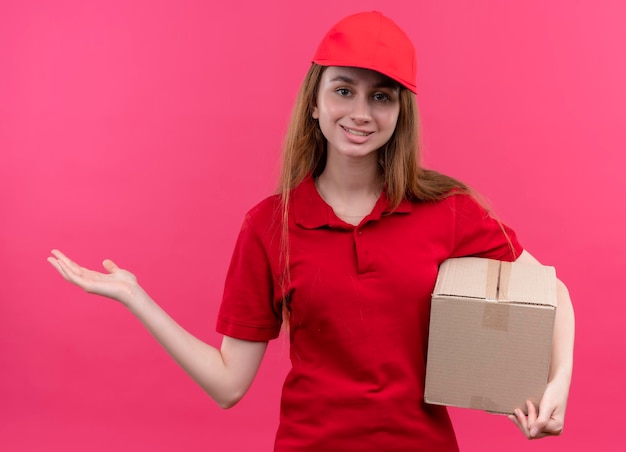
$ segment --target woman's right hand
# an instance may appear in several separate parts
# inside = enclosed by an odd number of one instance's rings
[[[108,259],[103,261],[103,266],[107,273],[102,273],[85,268],[79,265],[57,250],[51,250],[52,256],[47,259],[50,264],[68,281],[84,289],[86,292],[96,294],[116,300],[127,306],[128,306],[133,295],[140,289],[135,276],[131,273],[118,267],[114,262]]]

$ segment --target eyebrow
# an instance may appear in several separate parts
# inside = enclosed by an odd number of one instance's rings
[[[393,80],[383,75],[381,82],[375,84],[374,88],[385,88],[396,89],[400,86]],[[357,83],[351,78],[347,76],[343,75],[339,75],[330,80],[332,82],[341,82],[351,84],[353,85]]]

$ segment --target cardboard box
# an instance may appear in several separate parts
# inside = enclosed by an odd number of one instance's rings
[[[500,413],[512,413],[516,407],[526,411],[526,400],[532,400],[537,406],[545,389],[548,379],[556,304],[556,276],[554,268],[539,265],[503,262],[477,258],[458,258],[445,261],[441,266],[432,299],[425,391],[425,401],[429,403],[477,409]]]

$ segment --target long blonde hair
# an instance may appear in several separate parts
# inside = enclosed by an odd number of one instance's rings
[[[321,131],[317,120],[312,117],[312,112],[317,100],[318,89],[325,67],[313,63],[307,73],[296,99],[283,147],[282,170],[278,190],[281,196],[282,229],[281,240],[281,256],[283,300],[283,320],[288,321],[288,288],[290,284],[288,225],[290,192],[308,176],[318,177],[323,171],[326,163],[326,140]],[[442,199],[454,192],[469,192],[469,188],[461,182],[451,177],[421,167],[417,107],[415,95],[403,86],[398,85],[400,90],[400,111],[395,130],[391,138],[379,151],[379,166],[392,210],[396,208],[404,198],[413,201],[434,201]]]

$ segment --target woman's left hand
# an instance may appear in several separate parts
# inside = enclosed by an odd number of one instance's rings
[[[523,434],[529,439],[537,439],[549,436],[557,436],[562,433],[564,425],[564,421],[568,392],[568,385],[559,384],[556,380],[548,384],[539,405],[539,414],[534,404],[530,401],[527,401],[528,416],[520,408],[516,409],[514,415],[510,415],[509,419],[514,422]]]

